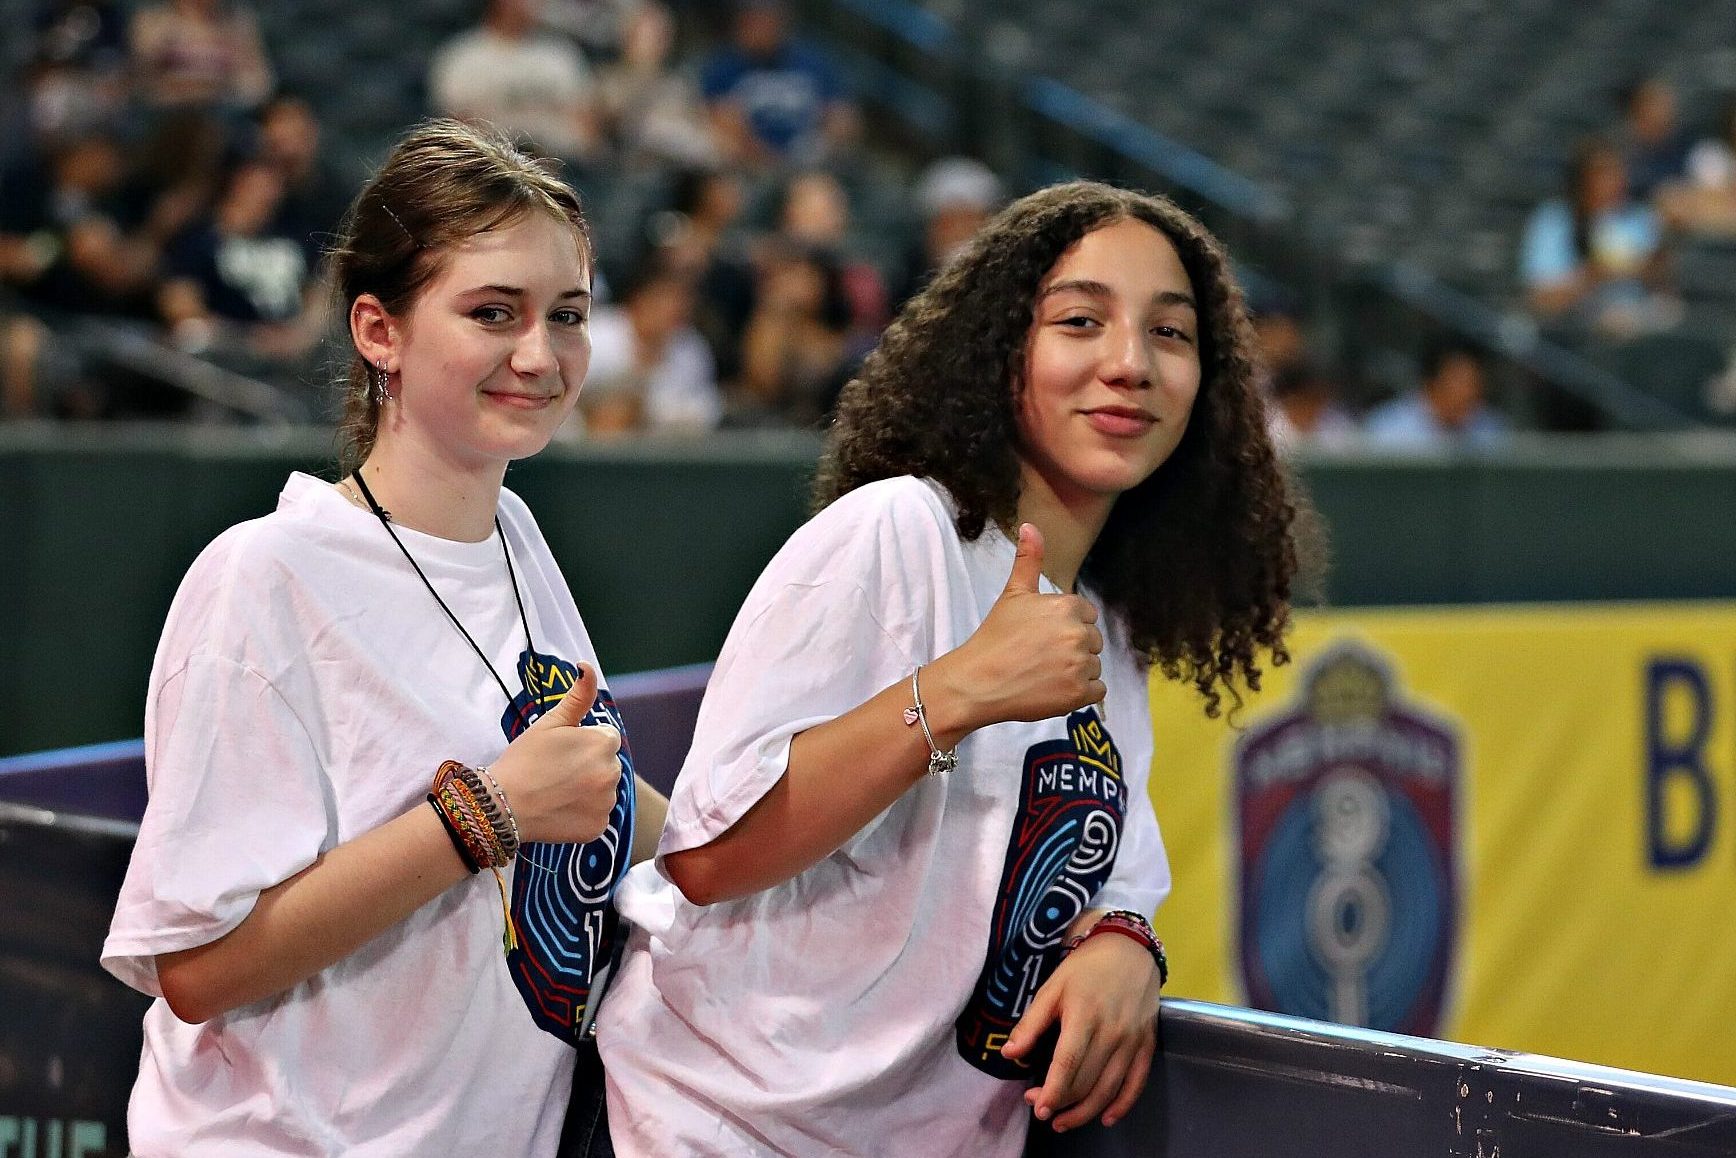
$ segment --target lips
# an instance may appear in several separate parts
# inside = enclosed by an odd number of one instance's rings
[[[484,391],[484,396],[503,405],[515,408],[532,410],[544,408],[553,403],[557,396],[545,394],[526,394]]]
[[[1137,438],[1148,432],[1157,422],[1156,417],[1138,408],[1118,406],[1107,406],[1084,411],[1084,415],[1092,427],[1101,434],[1117,438]]]

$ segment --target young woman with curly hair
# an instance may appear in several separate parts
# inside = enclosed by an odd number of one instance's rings
[[[1267,440],[1242,299],[1218,243],[1171,202],[1082,181],[1046,189],[1011,205],[907,307],[845,392],[816,488],[821,510],[774,558],[738,617],[713,676],[654,865],[631,870],[617,903],[638,928],[600,1020],[615,1143],[621,1153],[1019,1154],[1031,1115],[1059,1130],[1125,1116],[1148,1077],[1164,960],[1145,920],[1169,891],[1168,865],[1146,787],[1152,748],[1148,668],[1194,683],[1212,713],[1240,681],[1257,687],[1260,652],[1281,663],[1295,553],[1290,528],[1296,511]]]

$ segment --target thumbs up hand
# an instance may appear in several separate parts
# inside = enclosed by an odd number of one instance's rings
[[[596,698],[598,684],[595,669],[581,664],[579,678],[560,701],[527,728],[490,767],[512,808],[523,840],[576,843],[592,840],[605,831],[616,800],[621,773],[618,758],[621,734],[609,725],[587,725],[583,723]]]
[[[1097,611],[1088,601],[1075,595],[1043,594],[1039,587],[1045,555],[1042,534],[1033,524],[1021,524],[1013,567],[1003,590],[983,622],[964,644],[923,669],[924,700],[938,705],[947,697],[954,701],[946,715],[953,736],[961,736],[980,727],[1011,720],[1032,721],[1059,716],[1103,700],[1107,691],[1101,677],[1102,636],[1096,625]]]

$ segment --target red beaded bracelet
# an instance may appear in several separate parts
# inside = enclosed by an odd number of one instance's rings
[[[1115,933],[1129,938],[1141,944],[1151,954],[1159,972],[1160,988],[1167,983],[1169,969],[1163,944],[1143,915],[1131,910],[1114,910],[1103,915],[1084,933],[1068,942],[1067,947],[1070,952],[1091,937],[1100,933]]]

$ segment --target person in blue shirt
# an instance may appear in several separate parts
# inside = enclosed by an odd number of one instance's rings
[[[702,66],[701,87],[721,149],[731,161],[757,168],[818,163],[855,137],[859,120],[838,71],[820,51],[790,36],[784,5],[777,0],[743,0],[734,11],[730,43],[717,51]]]
[[[1463,343],[1447,342],[1436,347],[1427,355],[1422,386],[1376,408],[1368,416],[1363,429],[1370,446],[1409,450],[1442,449],[1490,449],[1506,441],[1511,429],[1508,420],[1485,402],[1485,368],[1479,352]]]
[[[1620,151],[1606,141],[1592,140],[1580,145],[1573,158],[1566,197],[1544,203],[1533,214],[1524,233],[1520,255],[1521,277],[1531,310],[1546,320],[1619,338],[1666,328],[1679,318],[1679,306],[1665,292],[1668,274],[1661,222],[1651,207],[1631,198],[1626,166]]]

